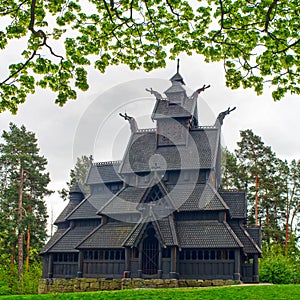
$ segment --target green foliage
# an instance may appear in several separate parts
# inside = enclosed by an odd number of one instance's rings
[[[30,265],[27,272],[26,270],[23,275],[21,284],[18,281],[17,270],[17,266],[13,266],[13,270],[10,269],[8,257],[4,257],[3,254],[0,258],[0,295],[6,295],[15,294],[19,293],[19,285],[21,285],[23,294],[37,294],[38,290],[39,281],[41,277],[42,273],[42,265],[40,261],[34,260]]]
[[[300,273],[300,261],[299,250],[293,244],[292,248],[296,249],[296,252],[294,251],[289,252],[289,255],[285,255],[285,249],[281,246],[276,244],[272,244],[264,247],[263,252],[264,254],[262,259],[260,259],[259,272],[260,282],[267,282],[277,284],[284,284],[299,283]]]
[[[47,220],[47,211],[44,197],[53,193],[47,187],[50,181],[49,173],[46,172],[47,161],[44,157],[39,155],[39,150],[35,134],[26,130],[25,125],[18,128],[15,124],[10,123],[8,131],[3,131],[2,136],[3,141],[0,145],[0,262],[8,272],[10,280],[10,289],[14,291],[15,274],[16,262],[18,262],[18,268],[19,278],[23,270],[23,260],[18,258],[24,256],[26,262],[24,270],[37,260],[38,254],[43,246],[47,236],[46,230]],[[22,283],[18,282],[19,291],[21,291]],[[29,288],[29,284],[23,286]],[[39,272],[31,271],[37,274]]]
[[[33,261],[35,262],[31,263],[27,271],[24,272],[22,280],[22,293],[25,294],[37,294],[38,292],[39,281],[40,281],[42,274],[42,263],[39,261]]]
[[[91,65],[103,73],[109,65],[127,64],[130,69],[143,68],[148,71],[164,67],[167,58],[174,59],[182,52],[191,55],[195,53],[204,56],[207,62],[216,61],[224,61],[227,86],[234,89],[241,87],[254,89],[257,94],[262,94],[265,83],[273,86],[273,98],[278,101],[287,93],[300,94],[299,79],[300,64],[299,59],[300,52],[298,27],[299,3],[295,0],[250,2],[245,0],[231,1],[208,0],[190,1],[139,0],[131,1],[101,1],[87,0],[68,1],[64,0],[50,1],[28,1],[0,0],[0,16],[3,20],[3,27],[0,33],[0,49],[4,50],[16,39],[22,39],[28,46],[19,52],[24,59],[16,58],[14,63],[10,65],[9,71],[0,81],[0,90],[1,94],[0,111],[9,110],[15,114],[19,104],[24,102],[28,94],[35,92],[36,86],[46,87],[56,93],[55,103],[62,105],[68,100],[77,98],[77,90],[86,90],[88,86],[87,67]],[[63,47],[58,46],[57,39]]]
[[[262,227],[263,239],[269,243],[276,241],[278,243],[285,244],[286,251],[290,240],[294,234],[298,234],[297,219],[300,213],[300,161],[293,160],[289,163],[278,158],[270,146],[266,146],[260,137],[256,135],[250,130],[241,131],[241,140],[237,143],[238,147],[232,154],[226,148],[223,152],[225,157],[223,169],[222,184],[223,188],[243,189],[246,182],[248,186],[247,200],[248,202],[248,224],[251,225],[261,223]],[[257,220],[255,214],[257,211]]]

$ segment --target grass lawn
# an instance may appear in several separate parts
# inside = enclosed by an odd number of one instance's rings
[[[222,287],[200,288],[187,288],[165,289],[148,289],[132,290],[110,291],[105,291],[89,293],[73,293],[57,294],[35,295],[5,296],[0,296],[0,300],[7,299],[22,299],[45,300],[84,299],[111,299],[136,300],[141,299],[145,300],[149,299],[154,300],[179,299],[194,300],[198,299],[213,300],[226,300],[237,299],[250,300],[255,299],[259,300],[264,299],[269,299],[300,300],[300,285],[262,285],[260,286],[234,286]]]

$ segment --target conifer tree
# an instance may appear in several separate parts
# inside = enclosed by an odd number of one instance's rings
[[[47,159],[40,155],[36,137],[34,133],[26,130],[25,125],[18,128],[15,124],[10,123],[8,131],[3,131],[2,137],[3,141],[0,146],[0,232],[1,251],[6,253],[10,258],[12,271],[16,260],[18,263],[18,278],[20,284],[22,279],[24,260],[26,263],[26,270],[28,267],[32,253],[38,253],[45,241],[47,236],[46,232],[47,214],[44,197],[52,193],[47,187],[50,181],[49,175],[46,171]]]
[[[285,245],[285,250],[288,251],[289,241],[294,239],[297,234],[297,218],[299,218],[300,208],[300,161],[293,160],[289,163],[278,158],[269,146],[266,146],[260,137],[256,135],[250,130],[241,131],[241,141],[237,143],[238,147],[233,154],[225,148],[226,161],[223,172],[222,185],[223,189],[228,189],[232,188],[243,189],[242,183],[248,183],[248,189],[247,197],[248,201],[248,225],[258,225],[261,223],[263,231],[263,239],[269,244],[273,242],[280,244]]]

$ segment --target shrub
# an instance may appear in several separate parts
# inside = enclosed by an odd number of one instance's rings
[[[288,257],[282,255],[281,253],[277,255],[269,256],[261,260],[260,265],[260,270],[259,274],[261,282],[267,282],[277,284],[285,284],[294,283],[297,278],[297,265]]]

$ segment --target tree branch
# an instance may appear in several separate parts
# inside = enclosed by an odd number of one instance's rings
[[[274,8],[276,7],[278,0],[274,0],[271,4],[267,12],[266,17],[264,29],[265,32],[268,32],[268,28],[271,20],[271,14]]]
[[[25,63],[23,63],[21,67],[17,70],[11,74],[6,79],[0,83],[0,87],[1,86],[5,84],[12,78],[25,68],[29,63],[35,56],[37,54],[37,50],[34,50],[32,54],[27,60]]]

